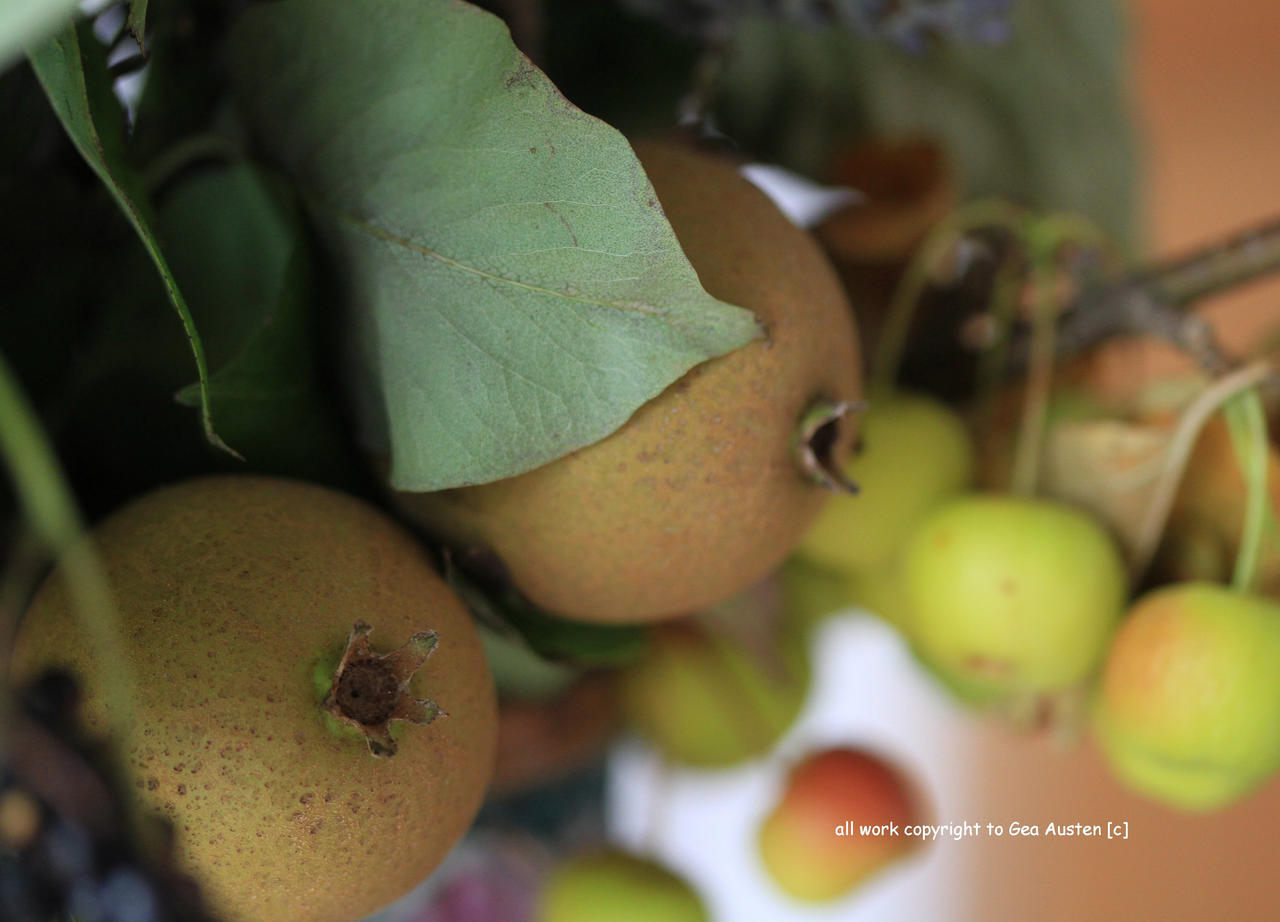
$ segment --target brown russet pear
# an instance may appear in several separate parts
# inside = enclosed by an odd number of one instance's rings
[[[807,443],[823,470],[841,472],[856,440],[856,414],[847,410],[862,394],[857,338],[852,311],[833,269],[808,233],[794,225],[728,161],[670,142],[635,143],[635,149],[685,253],[709,294],[754,312],[763,336],[742,348],[695,366],[605,439],[522,475],[493,482],[431,493],[399,493],[402,506],[452,546],[497,554],[514,584],[537,606],[581,620],[619,623],[652,621],[702,610],[757,582],[783,561],[833,493],[799,460]],[[833,408],[827,425],[812,427],[815,408]]]
[[[178,866],[197,880],[212,911],[228,922],[350,922],[399,897],[425,878],[469,827],[484,795],[495,755],[496,713],[494,686],[471,615],[430,565],[419,543],[382,513],[358,500],[318,486],[264,477],[213,477],[149,492],[104,521],[91,534],[114,596],[119,670],[102,668],[108,652],[96,647],[81,626],[67,581],[57,572],[41,586],[26,613],[15,648],[14,677],[21,682],[49,665],[69,669],[83,685],[83,719],[91,732],[108,740],[141,810],[171,823]],[[108,707],[121,695],[132,702],[126,712]]]

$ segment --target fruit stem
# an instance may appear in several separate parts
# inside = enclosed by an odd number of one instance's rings
[[[846,477],[833,452],[839,439],[839,423],[848,414],[865,409],[864,401],[833,401],[820,397],[809,405],[801,417],[793,448],[797,464],[806,479],[834,491],[856,494],[859,487]]]
[[[1063,245],[1070,243],[1096,245],[1102,241],[1102,234],[1085,220],[1071,214],[1054,214],[1028,221],[1023,239],[1029,256],[1032,300],[1031,354],[1010,490],[1015,495],[1033,495],[1037,489],[1045,431],[1046,415],[1052,383],[1055,355],[1057,323],[1064,299],[1058,297],[1055,285],[1059,270],[1057,259]]]
[[[1131,580],[1134,585],[1140,582],[1160,543],[1179,485],[1192,451],[1205,424],[1222,405],[1233,397],[1275,376],[1276,372],[1269,361],[1259,360],[1220,378],[1208,387],[1182,412],[1165,453],[1165,460],[1135,542],[1131,567]]]
[[[977,415],[976,432],[991,432],[998,390],[1010,357],[1010,335],[1023,286],[1025,269],[1021,252],[1016,248],[1011,248],[1000,255],[1000,262],[992,282],[990,305],[987,315],[991,324],[989,344],[983,350],[979,360],[975,405]]]
[[[87,539],[73,495],[62,474],[61,467],[37,419],[3,357],[0,357],[0,450],[10,470],[15,490],[28,524],[62,571],[74,608],[89,637],[102,673],[107,710],[116,730],[132,725],[135,708],[108,578],[91,542]],[[141,828],[133,798],[127,800],[127,820],[135,831]],[[8,687],[9,658],[0,656],[0,691]],[[13,624],[2,624],[5,640],[2,649],[12,649]]]
[[[1032,318],[1031,355],[1011,479],[1010,492],[1015,495],[1034,495],[1037,485],[1048,398],[1052,382],[1053,356],[1057,307],[1053,292],[1054,271],[1050,238],[1033,228],[1027,233],[1031,264]]]
[[[1270,523],[1270,502],[1268,478],[1268,455],[1269,443],[1264,410],[1256,387],[1230,400],[1223,408],[1236,455],[1246,487],[1246,505],[1241,538],[1231,586],[1242,593],[1256,590],[1262,542]]]
[[[932,277],[961,238],[975,231],[985,229],[1003,229],[1017,236],[1022,231],[1023,211],[1009,202],[992,199],[973,202],[959,208],[937,225],[928,235],[913,256],[895,290],[877,348],[873,368],[872,393],[891,395],[896,382],[915,310]]]

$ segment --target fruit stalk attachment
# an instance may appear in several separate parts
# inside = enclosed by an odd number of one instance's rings
[[[376,757],[389,757],[395,754],[397,745],[390,735],[390,723],[401,720],[424,725],[446,714],[433,700],[414,698],[407,690],[412,677],[438,645],[438,636],[434,630],[415,633],[403,646],[389,653],[379,654],[373,651],[367,638],[373,629],[367,622],[357,622],[350,633],[345,650],[333,676],[330,688],[321,707],[336,719],[360,730],[366,738],[371,754]]]

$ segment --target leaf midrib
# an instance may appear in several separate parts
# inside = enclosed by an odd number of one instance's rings
[[[453,269],[488,280],[508,285],[557,299],[608,309],[632,312],[648,316],[671,319],[666,311],[649,304],[637,301],[619,302],[570,294],[491,272],[450,257],[438,251],[381,227],[325,200],[307,196],[309,200],[337,218],[377,239],[403,247],[408,250],[435,260]]]

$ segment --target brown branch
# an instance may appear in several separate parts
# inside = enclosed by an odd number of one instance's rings
[[[1058,334],[1056,351],[1059,358],[1074,355],[1109,337],[1125,334],[1141,334],[1162,338],[1187,352],[1212,376],[1220,375],[1235,364],[1219,344],[1210,325],[1201,316],[1187,311],[1194,303],[1280,270],[1280,220],[1272,220],[1169,262],[1140,268],[1113,282],[1084,290],[1064,312]],[[1030,353],[1029,332],[1019,329],[1011,344],[1011,367],[1020,372],[1026,368]]]
[[[1280,267],[1280,218],[1233,235],[1220,242],[1161,266],[1156,266],[1152,272],[1150,280],[1163,297],[1179,305],[1191,303],[1256,279]]]

